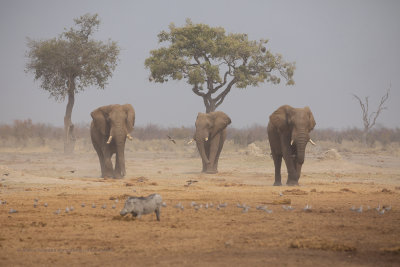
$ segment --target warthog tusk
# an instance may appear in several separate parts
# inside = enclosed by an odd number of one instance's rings
[[[112,136],[110,135],[108,139],[107,144],[110,144],[112,140]]]
[[[208,137],[207,138],[206,136],[205,141],[208,141]]]
[[[194,142],[196,140],[192,139],[186,144],[190,144]]]
[[[317,144],[310,139],[309,140],[309,141],[312,145],[316,146],[315,145]]]
[[[291,145],[292,146],[294,142],[294,140],[291,140],[290,146]]]
[[[131,135],[128,133],[127,136],[128,139],[131,140],[133,139]]]

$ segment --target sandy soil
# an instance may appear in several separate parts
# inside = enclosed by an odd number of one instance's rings
[[[198,266],[286,266],[400,266],[400,158],[388,155],[347,154],[338,159],[326,157],[322,154],[307,156],[299,187],[273,187],[273,163],[269,156],[230,152],[223,153],[220,160],[219,174],[207,175],[199,173],[201,160],[192,153],[175,151],[169,152],[127,152],[127,177],[119,180],[98,178],[99,172],[97,157],[94,152],[77,153],[72,156],[49,152],[8,151],[0,153],[0,225],[0,266],[33,265],[71,265]],[[118,216],[127,196],[144,196],[159,192],[167,206],[162,209],[161,222],[157,222],[154,214],[143,216],[139,219]],[[237,207],[238,203],[250,206],[247,212]],[[381,215],[375,208],[379,207],[388,209]],[[197,210],[191,206],[192,202],[203,205]],[[268,211],[255,209],[259,205],[267,206]],[[295,210],[285,210],[283,206],[291,205]],[[185,210],[173,207],[180,202]],[[197,181],[187,186],[188,179]],[[303,210],[306,205],[312,206],[310,210]],[[66,207],[75,209],[66,213]],[[352,211],[361,207],[363,212]],[[226,207],[216,208],[226,202]],[[9,213],[12,208],[17,213]],[[37,207],[33,207],[37,198]]]

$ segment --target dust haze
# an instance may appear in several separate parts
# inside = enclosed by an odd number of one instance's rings
[[[1,1],[0,8],[0,31],[2,38],[0,46],[0,218],[0,266],[82,265],[193,266],[264,266],[268,265],[309,266],[396,266],[400,260],[400,134],[399,125],[400,43],[399,18],[400,4],[396,1],[337,1],[333,2],[307,1],[249,1],[153,1],[149,2],[101,1],[19,1]],[[201,173],[201,160],[195,144],[188,144],[194,133],[194,123],[198,112],[204,112],[204,105],[185,82],[151,84],[143,64],[150,50],[157,48],[157,34],[171,23],[181,26],[187,17],[195,22],[224,27],[229,32],[248,33],[251,39],[269,38],[272,51],[280,51],[289,61],[296,61],[295,87],[265,84],[257,88],[233,89],[219,109],[230,115],[233,124],[227,127],[228,136],[221,153],[217,174]],[[72,19],[88,12],[100,14],[101,26],[95,38],[116,40],[122,48],[119,65],[105,90],[89,89],[77,95],[72,119],[75,124],[75,152],[69,155],[63,154],[63,119],[66,103],[55,103],[25,71],[26,36],[37,39],[53,38],[72,25]],[[266,130],[269,115],[283,103],[297,107],[310,106],[318,126],[310,134],[317,146],[308,145],[299,186],[272,187],[275,172]],[[90,112],[100,106],[114,103],[134,105],[137,120],[130,140],[125,145],[126,175],[123,179],[103,179],[89,133]],[[128,196],[147,196],[154,193],[161,194],[164,203],[158,222],[154,213],[138,218],[119,215]],[[386,106],[363,144],[361,107],[352,95],[369,96],[372,113],[390,85],[391,91]],[[287,182],[286,166],[282,163],[282,183]]]
[[[234,88],[219,109],[230,116],[234,127],[249,127],[255,124],[266,125],[270,114],[281,105],[288,104],[294,107],[309,106],[313,112],[319,128],[344,129],[354,127],[362,127],[361,110],[352,94],[356,94],[362,98],[369,96],[371,110],[377,106],[380,98],[391,84],[392,88],[387,107],[377,122],[385,127],[393,128],[400,127],[398,118],[400,94],[399,88],[400,82],[400,34],[398,30],[400,3],[396,1],[351,1],[320,2],[316,1],[289,2],[273,1],[204,1],[200,2],[175,0],[166,2],[119,1],[111,3],[104,1],[69,2],[42,0],[33,2],[20,0],[16,1],[2,1],[0,5],[0,30],[2,38],[0,53],[2,59],[0,63],[0,122],[9,124],[16,120],[32,119],[36,123],[50,123],[57,126],[62,126],[66,103],[57,103],[33,80],[33,76],[24,72],[26,61],[26,36],[36,40],[53,38],[73,26],[73,19],[87,13],[98,13],[102,23],[93,38],[104,41],[110,39],[118,42],[122,49],[118,65],[112,78],[104,90],[89,88],[77,95],[72,117],[73,123],[87,123],[91,120],[89,113],[98,106],[131,103],[137,112],[137,125],[144,126],[150,123],[166,127],[193,126],[198,112],[205,112],[203,100],[192,92],[190,86],[183,81],[158,84],[148,82],[149,71],[144,68],[144,62],[152,50],[158,48],[157,35],[172,22],[177,26],[183,26],[187,17],[195,23],[203,23],[215,27],[223,27],[229,33],[247,33],[250,40],[269,39],[268,47],[274,52],[281,53],[288,62],[296,62],[295,86],[264,84],[258,87],[243,89]],[[221,12],[229,7],[229,12]]]
[[[208,264],[215,266],[235,265],[258,266],[283,264],[292,265],[328,265],[332,264],[373,266],[380,265],[396,265],[399,259],[398,225],[400,205],[399,198],[400,149],[398,141],[386,143],[377,138],[373,144],[365,146],[358,140],[350,140],[358,133],[317,131],[316,146],[308,145],[299,187],[273,187],[274,167],[264,129],[257,128],[241,129],[232,128],[221,154],[218,174],[202,174],[200,157],[195,144],[188,144],[186,137],[194,128],[137,127],[133,132],[134,139],[126,144],[125,152],[127,175],[122,179],[100,179],[100,167],[86,127],[77,127],[75,152],[72,156],[63,154],[63,128],[54,128],[41,136],[34,135],[39,127],[28,122],[8,126],[11,133],[16,129],[32,129],[23,135],[6,135],[1,127],[0,168],[0,219],[2,227],[0,238],[1,265],[22,265],[29,261],[32,265],[55,264],[125,265],[134,256],[136,265],[186,265],[201,266]],[[145,215],[138,219],[119,215],[127,196],[146,196],[154,193],[160,194],[167,207],[161,207],[160,223],[154,214]],[[283,183],[288,177],[283,165]],[[174,136],[174,144],[166,135]]]

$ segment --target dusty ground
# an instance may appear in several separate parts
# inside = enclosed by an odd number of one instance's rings
[[[400,265],[400,157],[387,155],[345,153],[341,159],[326,157],[322,152],[307,155],[299,187],[273,187],[273,163],[269,156],[231,151],[223,152],[219,168],[220,174],[206,175],[199,173],[201,160],[191,152],[178,151],[166,152],[127,152],[127,177],[117,180],[97,178],[99,171],[97,156],[93,151],[79,152],[72,157],[49,151],[7,151],[0,152],[0,200],[8,202],[0,206],[0,266],[31,265],[126,265],[143,266],[147,265],[176,266],[267,266],[396,266]],[[160,223],[153,214],[135,220],[128,217],[122,219],[118,214],[127,195],[145,196],[152,193],[160,193],[167,206],[162,211]],[[255,208],[259,205],[266,205],[272,214]],[[190,205],[193,201],[204,206],[197,211]],[[294,211],[285,210],[282,206],[288,200]],[[245,204],[251,207],[246,213],[236,203]],[[379,205],[388,209],[383,215],[375,209]],[[184,207],[184,211],[173,207],[180,202]],[[188,179],[198,181],[186,187]],[[357,209],[362,206],[362,212],[351,211],[353,206]],[[227,207],[215,208],[221,203],[227,203]],[[308,212],[303,209],[307,204],[312,207]],[[74,210],[66,213],[65,209],[72,206]],[[215,205],[205,210],[206,203]],[[16,209],[18,213],[9,213],[10,209]],[[58,209],[62,210],[58,215],[53,213]],[[38,199],[36,209],[34,199]]]

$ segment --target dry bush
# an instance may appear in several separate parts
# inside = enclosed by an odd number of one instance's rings
[[[369,147],[364,147],[361,142],[362,130],[355,128],[349,128],[344,130],[324,129],[314,129],[311,134],[311,138],[318,143],[318,147],[308,146],[306,149],[313,153],[321,153],[329,149],[334,148],[341,152],[357,152],[362,153],[367,152],[386,151],[393,154],[398,154],[400,143],[400,128],[392,129],[381,127],[371,131],[368,139]],[[17,120],[12,124],[6,124],[0,125],[0,147],[3,151],[8,148],[17,148],[21,149],[34,148],[41,148],[41,151],[63,151],[63,128],[41,123],[34,123],[29,119],[26,120]],[[182,151],[190,152],[195,150],[195,145],[187,145],[186,143],[192,138],[195,131],[195,127],[176,127],[164,128],[151,123],[145,126],[136,126],[132,134],[134,138],[134,142],[127,142],[127,147],[128,151]],[[244,128],[235,128],[228,126],[228,132],[227,141],[224,146],[224,151],[229,152],[241,152],[245,153],[249,145],[253,143],[261,150],[263,154],[269,154],[269,147],[267,135],[267,126],[254,125],[253,126]],[[90,138],[88,123],[75,124],[76,148],[76,152],[84,152],[93,150]],[[175,140],[176,144],[170,141],[167,136],[169,136]]]
[[[146,140],[163,139],[167,137],[167,135],[170,136],[175,139],[189,139],[189,140],[193,137],[194,131],[194,127],[185,127],[183,126],[179,128],[178,127],[172,128],[168,128],[166,129],[154,124],[149,124],[143,127],[135,127],[133,134],[135,137],[141,140]]]
[[[329,141],[341,144],[344,140],[354,142],[362,142],[361,137],[362,139],[363,130],[356,128],[349,128],[344,130],[324,129],[315,129],[311,134],[312,138],[319,141]],[[400,144],[400,129],[398,128],[393,129],[381,127],[371,130],[368,136],[367,140],[368,146],[373,147],[377,142],[384,146],[388,145],[395,142]]]
[[[142,140],[135,138],[131,141],[126,141],[126,150],[132,152],[139,151],[162,152],[188,152],[193,151],[194,145],[187,145],[186,140],[180,139],[175,140],[176,143],[171,142],[168,138],[158,139],[146,140]]]
[[[265,126],[257,125],[253,125],[253,126],[240,129],[231,127],[228,128],[227,139],[229,140],[233,140],[234,144],[240,145],[243,146],[248,146],[248,145],[257,141],[266,141],[267,139],[267,127]]]
[[[154,124],[148,124],[147,126],[143,127],[137,127],[135,126],[133,133],[133,135],[137,138],[141,140],[148,140],[165,138],[166,134],[167,136],[167,131]]]
[[[64,132],[63,128],[41,123],[32,123],[31,118],[26,120],[15,120],[12,125],[5,125],[7,124],[0,125],[0,148],[27,148],[38,147],[47,148],[51,151],[58,151],[59,147],[63,149],[63,140]],[[89,128],[88,124],[79,124],[75,126],[75,135],[78,140],[83,139],[87,139]]]

